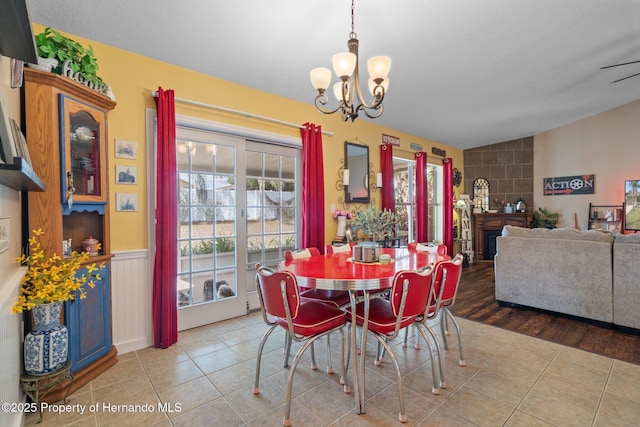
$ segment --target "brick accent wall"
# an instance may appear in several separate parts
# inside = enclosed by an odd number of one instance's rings
[[[521,198],[527,204],[527,209],[530,213],[533,205],[533,136],[464,150],[464,192],[473,196],[473,181],[477,178],[484,178],[489,181],[490,189],[490,209],[498,208],[494,202],[495,198],[512,204]]]

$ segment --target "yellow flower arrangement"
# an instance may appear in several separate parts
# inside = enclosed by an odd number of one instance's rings
[[[37,238],[45,233],[39,229],[33,231],[34,235],[29,239],[30,255],[23,255],[17,259],[19,263],[26,263],[28,267],[27,274],[22,278],[20,293],[17,300],[12,309],[13,313],[20,313],[24,310],[29,310],[38,305],[75,299],[76,291],[80,291],[80,299],[87,298],[83,286],[87,285],[92,288],[95,286],[94,280],[101,280],[98,270],[104,268],[104,263],[99,265],[93,264],[84,265],[90,256],[87,252],[79,252],[73,251],[69,257],[64,259],[55,254],[46,260],[43,248]],[[77,271],[82,268],[86,268],[87,273],[77,277]]]

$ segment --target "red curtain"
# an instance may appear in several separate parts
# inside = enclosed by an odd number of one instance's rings
[[[381,209],[395,212],[395,192],[394,185],[393,150],[392,145],[388,144],[382,144],[380,147],[380,157],[382,181],[383,185],[381,189]]]
[[[325,212],[324,203],[323,153],[322,148],[322,136],[321,127],[310,123],[305,123],[301,129],[303,162],[302,167],[302,229],[301,248],[316,247],[322,251],[325,246],[325,235],[324,216]]]
[[[153,305],[154,347],[167,348],[178,341],[177,320],[177,292],[176,288],[177,272],[177,186],[176,163],[176,133],[174,91],[159,88],[156,100],[157,106],[157,166],[156,189],[156,233],[155,240],[156,244],[153,277]]]
[[[446,245],[448,252],[451,256],[456,255],[453,252],[453,193],[453,173],[452,158],[445,158],[443,161],[443,173],[444,177],[443,190],[443,212],[444,234],[444,239],[443,243]]]
[[[427,157],[425,152],[417,152],[415,155],[415,189],[416,211],[416,242],[428,242],[428,188],[427,165]]]

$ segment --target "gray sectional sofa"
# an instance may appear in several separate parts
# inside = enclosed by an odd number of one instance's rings
[[[610,233],[596,230],[580,231],[566,228],[550,229],[537,228],[529,229],[506,225],[497,240],[497,252],[495,258],[495,295],[498,302],[528,306],[640,330],[640,317],[637,313],[640,305],[640,235],[618,235],[614,238]]]

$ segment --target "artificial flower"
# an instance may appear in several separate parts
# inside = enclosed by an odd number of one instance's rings
[[[83,286],[87,285],[92,288],[96,285],[94,280],[102,280],[98,271],[104,267],[104,263],[98,265],[94,263],[86,265],[89,256],[88,252],[80,252],[73,251],[69,257],[63,259],[54,253],[51,257],[47,258],[38,238],[45,233],[41,229],[33,230],[33,236],[29,239],[30,255],[23,255],[17,259],[19,263],[29,265],[26,275],[22,278],[20,292],[17,300],[11,310],[15,313],[20,313],[24,310],[31,310],[35,305],[71,300],[75,299],[77,291],[81,300],[87,297]],[[86,273],[80,276],[76,273],[82,268],[86,268]]]

